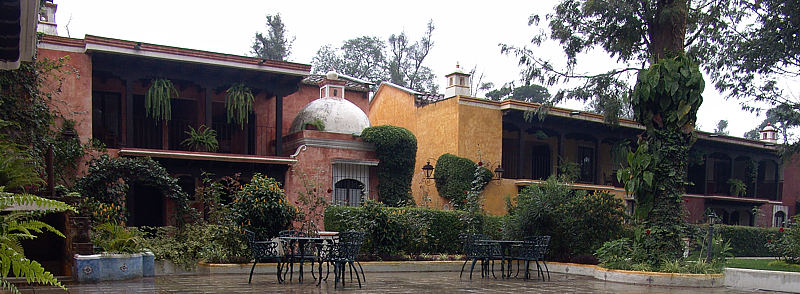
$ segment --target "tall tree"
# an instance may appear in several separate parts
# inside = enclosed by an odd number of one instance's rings
[[[503,87],[487,92],[486,97],[495,100],[503,100],[508,98],[521,101],[536,103],[546,103],[550,97],[550,93],[545,87],[535,84],[519,86],[520,87],[513,87],[513,83],[506,83]]]
[[[717,126],[714,131],[714,134],[723,135],[728,135],[729,133],[727,130],[728,125],[728,121],[726,120],[720,120],[719,122],[718,120]]]
[[[435,28],[431,19],[427,24],[427,28],[421,39],[413,43],[409,42],[408,38],[404,31],[397,35],[393,34],[389,37],[389,52],[388,68],[391,82],[403,86],[416,90],[432,92],[434,93],[438,92],[438,86],[435,82],[435,76],[430,68],[422,64],[428,55],[433,47],[432,34]]]
[[[378,37],[370,36],[364,36],[345,41],[341,47],[335,49],[330,45],[325,45],[318,50],[316,55],[312,60],[312,70],[316,73],[323,73],[332,69],[336,71],[356,78],[368,80],[377,84],[384,80],[419,91],[437,93],[438,88],[433,71],[423,64],[433,46],[432,35],[434,28],[432,21],[429,21],[426,33],[419,41],[410,44],[404,32],[399,34],[390,36],[388,44]]]
[[[691,49],[713,41],[714,32],[725,29],[718,26],[730,10],[728,6],[732,0],[659,0],[625,1],[561,0],[555,8],[555,13],[546,16],[550,29],[532,39],[534,45],[540,45],[547,37],[561,44],[567,61],[566,68],[560,69],[540,56],[532,49],[501,45],[501,50],[519,56],[524,80],[537,80],[548,85],[580,79],[584,82],[576,88],[561,90],[554,96],[554,100],[570,99],[593,100],[606,108],[606,117],[615,104],[622,107],[629,98],[636,119],[647,128],[640,140],[637,158],[648,158],[648,164],[637,164],[647,170],[629,172],[628,182],[638,176],[642,185],[629,186],[637,199],[636,216],[640,224],[652,232],[648,241],[642,245],[651,263],[658,263],[665,258],[672,259],[678,257],[682,249],[681,237],[684,224],[680,199],[684,193],[689,149],[695,139],[693,132],[697,111],[702,101],[703,79],[698,67],[692,60],[705,52],[697,49],[690,58],[684,54],[686,47]],[[603,49],[623,66],[598,74],[576,74],[577,56],[594,49]],[[627,82],[628,75],[638,73],[634,88]],[[530,24],[538,24],[540,17],[534,14],[530,19]]]
[[[322,73],[333,70],[343,74],[377,83],[388,78],[388,69],[384,52],[386,45],[380,38],[373,36],[363,36],[357,38],[346,40],[341,47],[335,49],[328,45],[323,46],[318,50],[316,55],[312,60],[312,65],[314,73]]]
[[[296,37],[289,37],[284,24],[282,21],[280,13],[273,15],[266,15],[266,21],[267,31],[266,35],[256,31],[253,43],[251,53],[258,57],[271,60],[285,60],[291,55],[291,47]]]

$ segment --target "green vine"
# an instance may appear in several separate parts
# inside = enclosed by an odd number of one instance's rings
[[[682,195],[685,191],[689,154],[689,150],[696,139],[694,129],[698,110],[703,100],[701,95],[705,85],[704,81],[697,65],[684,55],[680,54],[672,58],[663,58],[649,68],[640,71],[636,85],[631,96],[631,101],[637,120],[647,127],[640,140],[639,145],[646,145],[652,158],[648,169],[652,174],[652,188],[647,191],[637,191],[636,199],[652,199],[652,207],[644,218],[641,223],[649,232],[648,241],[642,245],[650,261],[671,260],[680,256],[683,249],[682,236],[685,225],[683,217]],[[628,179],[645,183],[645,172],[631,175]]]
[[[365,128],[361,135],[365,142],[374,144],[377,156],[380,161],[377,168],[379,196],[382,202],[389,206],[395,206],[414,205],[414,200],[411,195],[411,183],[414,172],[415,161],[417,152],[417,139],[409,130],[401,127],[386,125]]]
[[[171,118],[171,100],[173,96],[177,97],[178,93],[171,81],[167,79],[155,79],[151,81],[151,86],[148,90],[145,96],[145,103],[146,115],[161,121],[169,121]]]
[[[165,168],[150,158],[112,158],[105,154],[92,160],[89,164],[88,174],[76,182],[76,188],[83,195],[103,203],[125,206],[125,198],[129,185],[133,183],[139,183],[153,187],[159,190],[161,194],[173,201],[177,210],[176,222],[183,225],[187,217],[193,216],[193,209],[188,206],[189,196],[183,191],[177,183],[177,179],[170,177]]]
[[[229,87],[226,91],[226,99],[227,119],[228,123],[234,121],[243,129],[248,122],[249,116],[253,111],[253,107],[254,97],[250,89],[242,83],[238,83]]]

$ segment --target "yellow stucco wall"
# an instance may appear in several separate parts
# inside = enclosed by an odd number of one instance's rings
[[[448,201],[440,197],[432,180],[425,180],[422,168],[429,159],[433,166],[437,158],[443,154],[449,153],[476,161],[481,160],[493,171],[501,162],[503,137],[502,113],[497,102],[458,96],[419,107],[414,105],[414,95],[405,91],[385,84],[379,88],[371,103],[369,116],[372,126],[388,124],[403,127],[410,130],[417,138],[418,147],[412,187],[413,196],[418,206],[442,209]],[[506,215],[506,198],[515,199],[519,186],[526,184],[512,179],[505,179],[489,183],[484,191],[483,205],[487,213],[494,215]],[[557,167],[558,144],[556,136],[541,140],[532,134],[525,134],[526,148],[535,144],[545,143],[550,146],[554,174]],[[566,157],[573,162],[578,145],[587,143],[569,139],[565,143]],[[577,189],[595,190],[597,189],[608,190],[620,199],[624,198],[624,191],[605,186],[579,185]],[[605,166],[609,156],[599,156],[600,166]],[[599,153],[608,153],[608,147],[600,148]]]

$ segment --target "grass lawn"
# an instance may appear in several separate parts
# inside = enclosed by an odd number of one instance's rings
[[[774,259],[728,259],[727,263],[727,267],[734,268],[738,268],[753,269],[762,270],[785,271],[800,272],[800,265],[787,264],[782,261],[778,261]]]

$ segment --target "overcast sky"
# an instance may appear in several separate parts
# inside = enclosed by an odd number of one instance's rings
[[[435,26],[433,37],[435,44],[425,62],[439,78],[440,91],[443,91],[444,75],[453,71],[457,62],[467,71],[476,65],[479,73],[484,73],[483,82],[492,82],[497,86],[519,79],[519,68],[515,57],[502,55],[497,44],[502,43],[525,46],[538,29],[527,25],[528,17],[534,13],[544,14],[552,10],[555,0],[523,1],[496,0],[475,4],[471,1],[407,1],[387,3],[380,1],[213,1],[142,0],[133,1],[56,0],[58,35],[82,39],[85,34],[239,55],[249,55],[255,31],[265,31],[265,15],[280,13],[290,35],[296,36],[289,61],[309,64],[318,49],[327,43],[337,47],[345,40],[366,35],[384,38],[405,31],[412,41],[418,39],[425,29],[427,21],[432,19]],[[730,135],[739,136],[758,125],[763,118],[743,111],[737,101],[728,101],[715,91],[707,78],[703,104],[698,115],[698,123],[704,131],[712,131],[720,119],[728,119]],[[614,62],[600,51],[580,58],[579,72],[594,73],[607,71]],[[558,44],[547,44],[535,50],[557,63],[562,60]],[[582,104],[573,102],[561,106],[582,109]],[[554,93],[558,90],[552,87],[549,92]]]

